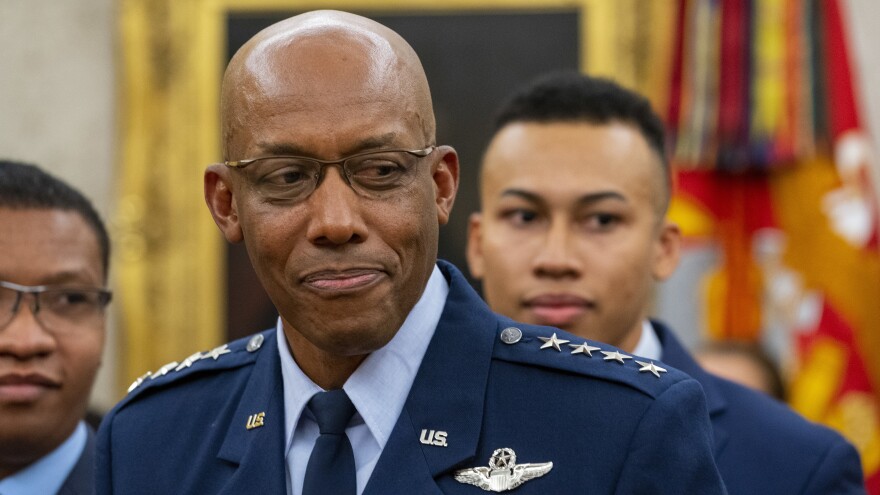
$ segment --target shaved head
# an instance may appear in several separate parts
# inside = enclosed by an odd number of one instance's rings
[[[327,389],[340,387],[367,355],[389,343],[417,303],[435,267],[440,226],[447,223],[458,185],[458,159],[454,148],[436,143],[434,114],[426,76],[416,53],[397,33],[369,19],[338,11],[315,11],[281,21],[256,34],[233,57],[223,78],[221,112],[225,162],[239,162],[209,165],[205,175],[205,200],[228,242],[243,242],[259,279],[278,310],[294,360],[314,382]],[[277,191],[301,191],[308,180],[313,189],[297,199],[279,196]],[[370,178],[372,189],[366,195],[361,185]],[[360,169],[350,170],[355,156]],[[320,162],[318,170],[304,170]]]
[[[425,142],[433,143],[435,139],[435,122],[428,83],[418,57],[410,45],[394,31],[370,19],[344,12],[323,10],[310,12],[281,21],[261,31],[238,50],[228,65],[222,84],[221,119],[225,159],[241,159],[247,150],[238,149],[242,131],[250,128],[254,118],[267,115],[266,105],[278,108],[278,112],[295,112],[306,101],[312,110],[316,101],[326,102],[326,112],[337,113],[344,119],[346,107],[368,99],[374,101],[396,101],[401,112],[416,120],[423,133]]]

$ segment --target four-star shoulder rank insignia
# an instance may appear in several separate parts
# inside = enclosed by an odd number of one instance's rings
[[[569,342],[568,340],[558,339],[555,331],[550,338],[542,337],[537,337],[545,343],[541,347],[541,349],[549,348],[553,348],[557,351],[561,352],[560,344],[564,344]]]
[[[625,359],[632,359],[632,357],[620,353],[620,352],[616,350],[614,351],[600,351],[605,355],[604,360],[608,361],[609,360],[613,360],[617,361],[623,365]]]
[[[636,360],[635,362],[639,364],[641,367],[638,372],[649,372],[653,374],[658,378],[660,377],[660,373],[666,373],[667,370],[654,364],[653,362],[645,362]]]
[[[455,472],[454,477],[458,482],[474,485],[486,491],[497,492],[509,491],[532,479],[544,476],[553,468],[553,462],[516,464],[516,455],[513,449],[507,448],[495,449],[489,460],[489,467],[478,467],[463,469]]]
[[[222,355],[231,353],[227,344],[224,344],[204,353],[198,351],[186,358],[183,362],[179,363],[175,361],[165,364],[154,373],[149,371],[135,380],[128,389],[129,394],[147,379],[154,379],[165,375],[172,371],[180,371],[191,366],[196,362],[200,360],[209,359],[217,360]],[[263,335],[259,334],[251,338],[247,346],[248,352],[254,352],[260,348],[264,340]]]
[[[618,349],[610,350],[603,350],[585,341],[579,344],[572,343],[568,340],[562,339],[561,340],[555,332],[549,337],[538,336],[537,338],[543,342],[539,349],[554,349],[558,352],[561,352],[561,344],[567,344],[571,349],[570,355],[579,354],[589,357],[593,357],[593,352],[600,351],[604,356],[603,361],[608,362],[615,361],[624,366],[627,360],[633,359],[633,356],[628,355],[621,353]],[[640,367],[637,371],[641,373],[648,372],[659,378],[661,373],[666,373],[667,370],[657,365],[652,361],[646,362],[634,360]],[[502,331],[502,341],[505,341],[505,332],[509,330],[519,330],[513,327],[509,327]],[[517,338],[513,342],[519,341],[519,335]]]

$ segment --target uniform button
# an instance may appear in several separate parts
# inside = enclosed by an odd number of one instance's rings
[[[508,327],[501,331],[500,337],[501,341],[507,344],[515,344],[519,342],[522,337],[522,333],[520,329],[515,327]]]
[[[264,337],[262,334],[258,334],[251,337],[245,349],[249,352],[254,352],[258,350],[262,345],[264,341]]]

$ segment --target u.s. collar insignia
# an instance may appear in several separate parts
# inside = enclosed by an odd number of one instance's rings
[[[507,448],[495,449],[489,460],[489,467],[479,467],[463,469],[455,472],[454,477],[459,482],[477,486],[486,491],[497,492],[502,492],[514,489],[529,480],[543,476],[553,468],[553,462],[516,464],[516,455],[513,449]]]

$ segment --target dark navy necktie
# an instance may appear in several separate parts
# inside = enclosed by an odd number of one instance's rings
[[[314,416],[320,428],[320,434],[309,458],[304,479],[303,495],[356,495],[356,472],[352,446],[344,430],[355,412],[355,407],[342,389],[316,393],[309,402],[307,406]]]

